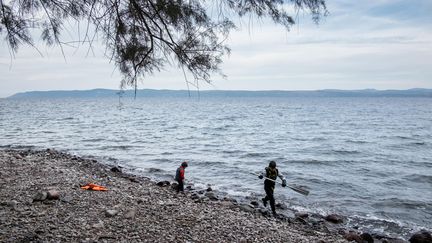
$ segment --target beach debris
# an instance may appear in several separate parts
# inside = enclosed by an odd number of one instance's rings
[[[413,235],[409,240],[410,243],[432,243],[432,238],[431,233],[425,230],[421,230]]]
[[[98,185],[91,183],[89,183],[83,186],[80,186],[80,188],[86,190],[103,191],[107,191],[108,189],[106,187]]]
[[[336,224],[343,223],[343,219],[342,216],[335,214],[329,214],[331,215],[327,215],[325,218],[325,220]]]

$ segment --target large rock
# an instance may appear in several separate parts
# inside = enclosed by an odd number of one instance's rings
[[[423,230],[414,234],[409,240],[410,243],[432,243],[432,238],[431,233],[425,230]]]
[[[374,241],[373,237],[368,233],[363,233],[359,236],[364,240],[362,241],[369,243],[373,243]]]
[[[109,170],[116,173],[121,173],[122,172],[120,168],[116,166],[113,167]]]
[[[159,181],[161,182],[157,182],[156,184],[161,187],[165,187],[170,185],[170,182],[168,181]]]
[[[284,203],[276,203],[275,206],[276,208],[284,210],[288,208]]]
[[[56,190],[49,190],[47,193],[47,199],[52,200],[58,200],[60,197],[60,193]]]
[[[176,190],[177,190],[178,187],[178,183],[177,182],[173,182],[171,185],[171,189]]]
[[[93,228],[102,229],[104,226],[104,222],[103,221],[99,221],[98,223],[92,225]]]
[[[255,207],[258,207],[259,205],[260,204],[256,201],[252,201],[249,203]]]
[[[117,210],[110,209],[112,210],[105,210],[105,216],[109,217],[113,217],[119,213],[119,211]]]
[[[253,208],[249,205],[243,205],[245,204],[239,206],[239,207],[242,211],[249,212],[254,212],[254,208]]]
[[[47,192],[43,191],[39,191],[39,193],[38,191],[34,197],[33,196],[33,201],[43,201],[47,199]]]
[[[345,234],[344,237],[347,241],[354,241],[358,243],[363,243],[363,240],[361,236],[354,232],[349,232]]]
[[[218,199],[214,192],[212,191],[208,192],[207,191],[204,195],[211,200],[215,200],[214,201],[218,200]]]
[[[327,215],[325,218],[325,220],[326,220],[332,223],[339,224],[339,223],[343,223],[343,219],[340,215],[334,214],[329,214],[331,215]]]
[[[296,212],[295,214],[295,218],[296,217],[304,219],[309,217],[309,213],[305,212]]]

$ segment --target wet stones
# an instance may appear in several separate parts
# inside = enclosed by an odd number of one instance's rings
[[[212,191],[208,191],[210,192],[206,192],[204,195],[211,200],[216,201],[218,200],[218,198],[214,192]]]
[[[297,218],[305,219],[309,217],[309,214],[306,212],[296,212],[295,215],[296,219]]]
[[[115,166],[111,168],[110,171],[116,173],[121,173],[122,172],[120,168],[116,166]]]
[[[281,209],[284,210],[288,208],[286,204],[282,203],[276,203],[275,206],[277,209]]]
[[[324,218],[325,220],[335,224],[338,224],[343,223],[343,219],[342,216],[335,214],[332,214],[328,215]]]
[[[415,233],[409,240],[410,243],[432,243],[432,238],[431,233],[425,230],[422,230],[422,231]]]
[[[178,183],[177,182],[173,182],[171,185],[171,189],[173,190],[177,190],[178,186]]]
[[[363,233],[359,236],[363,239],[363,242],[372,243],[374,242],[374,240],[372,236],[368,233]]]
[[[161,187],[166,187],[170,185],[170,182],[168,181],[162,181],[158,182],[155,184]]]
[[[256,207],[260,206],[258,205],[260,204],[256,201],[251,201],[250,204]]]
[[[343,237],[348,241],[354,241],[358,243],[363,243],[363,241],[362,237],[355,232],[350,231],[350,232],[345,233]]]
[[[239,205],[240,209],[243,211],[251,213],[254,212],[254,208],[253,208],[249,205],[248,205],[242,204],[244,205]]]

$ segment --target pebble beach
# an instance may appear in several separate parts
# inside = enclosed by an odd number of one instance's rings
[[[159,186],[154,181],[115,170],[95,160],[82,158],[53,150],[34,151],[26,150],[0,150],[0,193],[1,197],[0,208],[0,242],[346,242],[341,235],[317,231],[298,223],[262,215],[238,205],[235,201],[227,199],[215,200],[197,200],[190,191],[180,195],[169,186]],[[109,191],[93,191],[80,189],[87,182],[105,186]]]
[[[176,193],[175,184],[168,181],[153,181],[148,178],[126,172],[120,167],[114,167],[91,158],[84,158],[50,149],[42,150],[24,150],[8,149],[0,151],[0,242],[227,242],[360,242],[382,242],[395,243],[408,242],[401,239],[395,239],[372,236],[366,233],[358,232],[337,225],[344,220],[337,215],[332,215],[313,220],[307,213],[299,213],[292,217],[281,215],[274,217],[264,208],[256,203],[246,204],[227,197],[222,197],[210,189],[199,191],[190,188],[184,193]],[[410,243],[421,242],[430,242],[430,232],[419,232],[410,239]],[[90,183],[106,187],[107,191],[84,190],[81,187]]]

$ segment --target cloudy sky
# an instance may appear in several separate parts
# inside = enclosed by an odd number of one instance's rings
[[[389,89],[432,88],[432,0],[366,0],[360,1],[326,0],[330,14],[318,26],[311,23],[309,15],[300,15],[298,24],[289,32],[265,21],[255,22],[251,25],[243,23],[241,31],[233,32],[228,42],[232,50],[231,55],[224,58],[223,71],[227,76],[226,80],[217,75],[213,77],[213,85],[200,84],[200,89],[233,90],[305,90],[328,89],[362,89],[366,88]],[[73,49],[65,49],[66,61],[58,48],[39,47],[43,53],[43,58],[34,49],[22,47],[12,59],[4,40],[0,49],[0,97],[6,97],[17,92],[36,90],[69,90],[101,88],[118,89],[121,77],[112,63],[103,56],[103,48],[87,55],[87,48]],[[168,68],[164,71],[144,79],[138,88],[171,89],[187,89],[182,73],[174,68]]]

